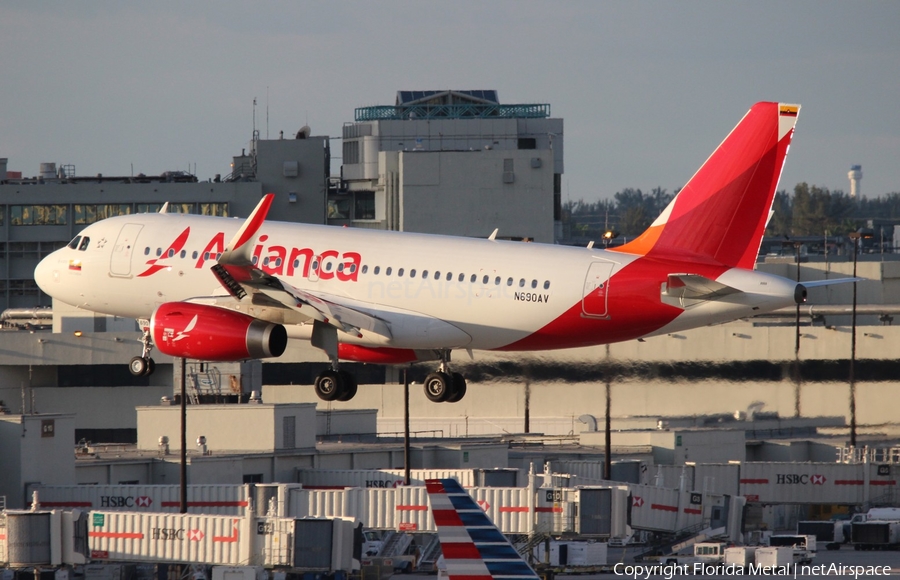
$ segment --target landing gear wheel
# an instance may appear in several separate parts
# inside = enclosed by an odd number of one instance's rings
[[[459,402],[465,395],[467,390],[467,384],[465,378],[459,373],[455,373],[450,374],[452,381],[451,395],[447,398],[446,402],[453,403]]]
[[[155,370],[155,362],[152,358],[148,358],[146,359],[147,363],[147,368],[144,374],[147,376],[152,375]]]
[[[356,394],[358,389],[358,385],[355,376],[344,370],[338,372],[342,384],[342,388],[337,400],[343,402],[351,400]]]
[[[447,373],[441,372],[436,372],[428,375],[424,382],[424,391],[427,398],[433,402],[444,402],[448,400],[451,395],[451,389],[453,382],[451,378]]]
[[[129,366],[129,370],[133,376],[142,376],[146,374],[149,368],[149,360],[138,356],[131,359]]]
[[[330,369],[328,369],[318,375],[315,382],[315,391],[318,397],[325,401],[333,401],[337,400],[341,393],[342,389],[342,381],[338,372]]]

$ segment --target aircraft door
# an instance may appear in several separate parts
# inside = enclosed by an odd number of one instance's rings
[[[608,317],[608,287],[613,267],[613,263],[609,262],[593,262],[590,266],[585,279],[582,303],[582,310],[584,315],[595,317]]]
[[[143,226],[139,224],[128,223],[123,226],[117,238],[111,254],[110,273],[112,276],[123,277],[131,277],[131,264],[136,246],[137,237]]]

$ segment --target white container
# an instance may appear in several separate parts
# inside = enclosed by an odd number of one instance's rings
[[[178,513],[180,509],[180,485],[92,485],[52,486],[40,485],[29,488],[38,491],[41,508],[80,508],[88,510],[102,510],[144,512],[167,512]],[[189,513],[201,513],[213,515],[244,515],[249,505],[249,485],[189,485],[187,489]]]
[[[90,514],[88,525],[88,540],[92,559],[135,562],[187,562],[200,564],[229,565],[233,566],[251,564],[250,559],[254,538],[249,533],[249,519],[233,517],[190,514],[142,513],[128,512],[105,512],[95,511]]]
[[[265,569],[260,566],[213,566],[211,570],[211,580],[267,580],[267,574]]]
[[[782,567],[791,565],[794,561],[794,550],[790,547],[758,547],[755,555],[756,561],[755,565],[758,567]]]
[[[755,562],[755,555],[757,548],[748,546],[733,546],[725,549],[724,554],[724,564],[733,564],[740,567],[746,567]]]

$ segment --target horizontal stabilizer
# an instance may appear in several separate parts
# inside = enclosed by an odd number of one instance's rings
[[[669,274],[667,281],[665,293],[668,296],[683,299],[706,300],[714,300],[732,294],[740,292],[740,290],[700,275],[694,274]]]
[[[868,279],[856,277],[849,278],[843,278],[809,281],[804,281],[800,283],[806,288],[810,288],[826,286],[836,284],[849,283],[854,282],[865,281]]]

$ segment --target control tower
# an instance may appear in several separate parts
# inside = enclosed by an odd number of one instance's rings
[[[861,169],[861,165],[852,165],[851,169],[848,173],[848,177],[850,181],[850,198],[855,200],[860,198],[861,195],[860,182],[863,176]]]

